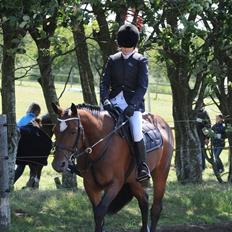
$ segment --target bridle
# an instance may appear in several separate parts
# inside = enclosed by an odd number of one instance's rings
[[[111,138],[116,131],[125,125],[128,121],[128,120],[123,121],[120,125],[116,127],[108,134],[102,138],[100,139],[92,145],[87,147],[85,143],[79,150],[78,145],[79,144],[81,137],[85,142],[85,137],[84,128],[81,122],[80,117],[71,117],[73,118],[61,119],[60,118],[56,119],[60,122],[60,127],[62,127],[62,123],[65,130],[67,127],[66,121],[77,120],[78,122],[78,126],[77,135],[75,141],[75,142],[72,148],[66,146],[62,144],[56,144],[56,150],[63,150],[67,151],[71,153],[69,159],[65,154],[65,156],[68,161],[73,163],[75,159],[77,159],[82,156],[88,154],[86,155],[90,155],[93,151],[94,148],[100,143],[108,139],[107,143],[106,144],[100,153],[99,157],[100,156],[101,158],[104,154],[109,144]],[[99,159],[100,158],[96,159],[99,160]]]
[[[68,126],[66,123],[68,121],[76,120],[78,121],[78,125],[77,134],[74,144],[72,147],[69,147],[61,143],[55,145],[56,150],[62,150],[67,151],[72,153],[70,157],[71,158],[67,158],[67,156],[65,157],[69,160],[73,158],[72,157],[77,153],[80,153],[80,149],[78,147],[79,142],[81,138],[81,136],[84,136],[84,129],[82,125],[79,117],[73,117],[65,119],[57,118],[57,119],[60,123],[60,132],[64,131]]]

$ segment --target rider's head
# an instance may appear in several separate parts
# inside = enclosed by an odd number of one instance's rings
[[[119,47],[130,48],[135,48],[139,40],[139,32],[137,28],[137,27],[132,24],[123,24],[119,29],[117,36],[117,42]]]

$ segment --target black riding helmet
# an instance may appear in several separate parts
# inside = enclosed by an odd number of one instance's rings
[[[117,42],[119,47],[123,47],[127,48],[136,47],[137,44],[139,39],[139,32],[137,28],[137,27],[132,24],[123,24],[119,29],[117,36]]]

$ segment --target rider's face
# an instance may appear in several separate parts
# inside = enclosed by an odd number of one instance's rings
[[[134,47],[130,48],[120,47],[122,48],[120,48],[123,54],[126,55],[130,54],[132,51],[133,53]]]

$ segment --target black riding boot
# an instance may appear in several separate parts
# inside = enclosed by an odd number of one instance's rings
[[[137,181],[143,181],[147,180],[151,177],[149,168],[148,167],[145,161],[146,151],[145,152],[145,147],[143,139],[142,140],[138,142],[134,142],[135,146],[136,162],[137,162],[138,172]]]

